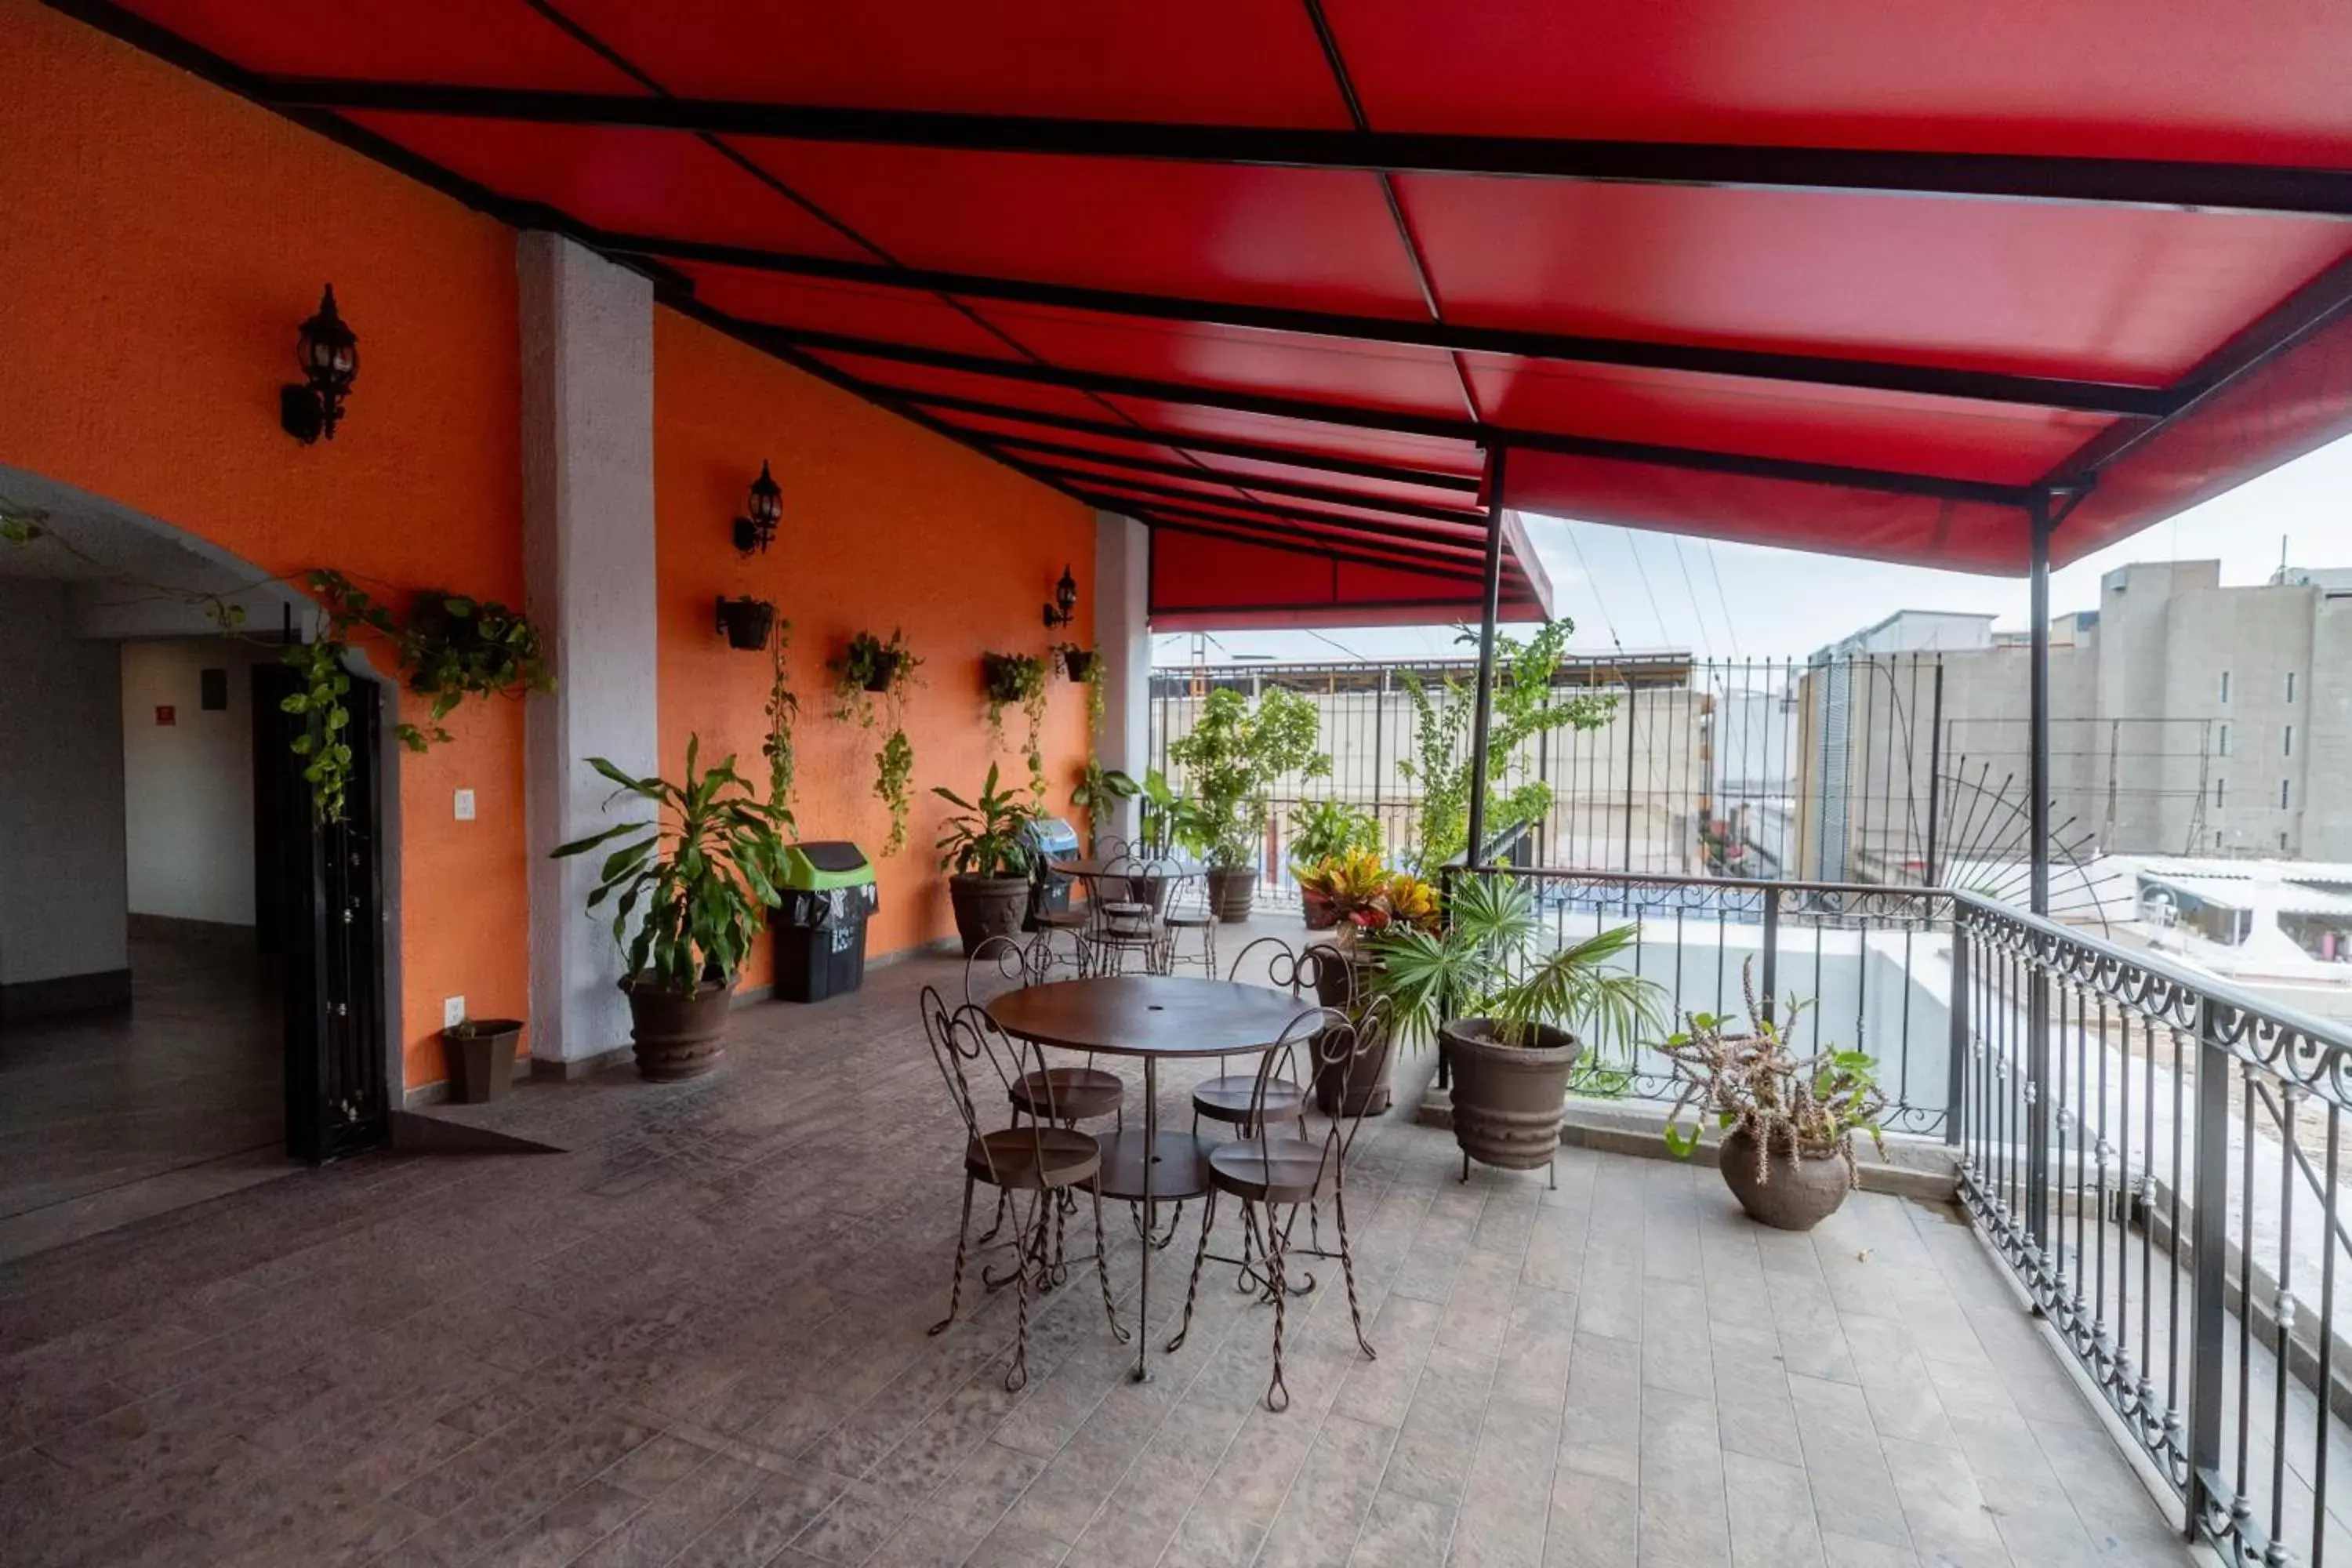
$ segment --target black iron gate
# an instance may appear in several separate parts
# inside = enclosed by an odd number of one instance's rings
[[[282,954],[287,1145],[292,1156],[319,1163],[380,1144],[388,1137],[389,1106],[384,1057],[381,803],[377,783],[381,727],[378,687],[355,679],[345,700],[351,721],[341,735],[352,752],[343,821],[320,825],[310,809],[310,786],[289,743],[304,721],[279,710],[279,699],[297,689],[295,671],[280,665],[256,668],[257,824],[265,895]]]

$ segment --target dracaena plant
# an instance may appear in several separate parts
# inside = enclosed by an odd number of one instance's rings
[[[705,982],[732,983],[779,895],[790,815],[760,799],[730,756],[706,770],[698,768],[698,737],[689,737],[682,782],[633,776],[604,758],[590,758],[587,764],[617,786],[612,799],[652,807],[651,818],[625,823],[554,849],[556,858],[576,857],[609,845],[586,906],[593,910],[611,906],[613,938],[621,949],[631,982],[690,995]]]
[[[1465,877],[1453,890],[1444,928],[1436,932],[1396,921],[1365,943],[1380,961],[1376,990],[1389,996],[1398,1019],[1415,1037],[1425,1036],[1449,1019],[1487,1019],[1496,1042],[1514,1047],[1540,1045],[1539,1026],[1562,1030],[1627,1058],[1639,1038],[1656,1030],[1664,1017],[1663,992],[1655,984],[1616,967],[1637,935],[1633,926],[1613,927],[1531,958],[1528,952],[1544,925],[1532,890],[1513,878]]]
[[[999,766],[992,762],[981,793],[971,801],[940,785],[931,792],[958,810],[948,819],[935,847],[940,851],[940,869],[953,874],[988,878],[1022,876],[1031,868],[1032,848],[1025,831],[1039,815],[1036,805],[1012,791],[1001,788]]]
[[[1207,857],[1218,868],[1231,868],[1253,864],[1269,816],[1268,791],[1286,774],[1315,777],[1329,772],[1330,757],[1316,748],[1319,727],[1318,712],[1308,698],[1272,686],[1263,692],[1254,707],[1241,692],[1225,688],[1208,694],[1190,731],[1168,743],[1168,758],[1184,771],[1187,789],[1199,805]]]
[[[1668,1037],[1658,1047],[1670,1060],[1681,1089],[1668,1114],[1664,1136],[1671,1152],[1685,1158],[1696,1149],[1710,1122],[1719,1132],[1747,1131],[1756,1145],[1759,1183],[1767,1181],[1775,1152],[1794,1158],[1840,1156],[1847,1160],[1851,1180],[1853,1135],[1863,1131],[1883,1149],[1882,1119],[1887,1101],[1876,1080],[1876,1060],[1864,1052],[1830,1050],[1805,1057],[1790,1046],[1789,1034],[1806,1004],[1792,998],[1785,1006],[1785,1022],[1763,1016],[1749,974],[1743,968],[1743,988],[1749,1016],[1744,1030],[1728,1018],[1703,1013],[1689,1014],[1685,1029]]]

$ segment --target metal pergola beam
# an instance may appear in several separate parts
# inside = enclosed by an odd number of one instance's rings
[[[1392,556],[1333,543],[1329,540],[1270,525],[1254,525],[1245,520],[1194,519],[1177,511],[1149,508],[1129,508],[1129,512],[1153,529],[1292,551],[1381,569],[1416,572],[1449,581],[1459,581],[1471,590],[1480,583],[1477,572],[1405,556]]]
[[[814,353],[836,353],[1035,384],[1351,427],[1699,471],[2022,507],[2028,503],[2029,488],[1937,476],[1613,440],[1502,426],[1484,422],[1365,407],[971,354],[812,330],[768,326],[736,318],[738,331]]]
[[[865,108],[336,79],[258,76],[256,95],[277,108],[409,113],[562,125],[611,126],[824,142],[1343,171],[1528,177],[1598,182],[1974,198],[2352,218],[2352,171],[2238,163],[2063,156],[1562,139],[1175,123]]]
[[[1454,508],[1376,496],[1336,487],[1163,461],[1124,453],[989,432],[991,445],[1048,458],[1060,458],[1112,468],[1223,485],[1250,491],[1360,507],[1371,507],[1396,515],[1483,527],[1484,513],[1468,508]],[[1073,469],[1062,462],[1042,465],[1055,470],[1121,482],[1116,476]]]
[[[1424,318],[1402,319],[1135,292],[771,251],[745,247],[598,231],[598,248],[676,261],[689,260],[794,277],[1178,322],[1456,352],[1981,401],[2132,417],[2160,418],[2183,395],[2168,388],[1824,356],[1476,326]]]
[[[1107,510],[1135,512],[1207,524],[1215,524],[1274,533],[1293,541],[1331,544],[1363,553],[1375,552],[1381,556],[1379,564],[1443,572],[1476,572],[1480,557],[1480,546],[1475,543],[1463,550],[1381,531],[1271,515],[1236,514],[1194,507],[1178,501],[1081,490],[1081,499]]]
[[[1340,502],[1368,512],[1385,512],[1400,521],[1383,529],[1381,519],[1294,507],[1240,494],[1220,495],[1205,489],[1168,484],[1156,479],[1073,468],[1048,463],[1041,468],[1071,484],[1112,488],[1203,505],[1239,507],[1288,519],[1372,529],[1392,537],[1407,537],[1441,543],[1467,541],[1475,544],[1477,534],[1468,531],[1483,525],[1480,515],[1430,508],[1404,508],[1377,500],[1354,499]],[[1251,488],[1244,482],[1195,468],[1192,477],[1233,490]],[[1448,534],[1431,528],[1406,525],[1407,519],[1453,525],[1465,531]]]
[[[1266,443],[1174,432],[1025,408],[914,388],[889,386],[883,389],[905,402],[936,409],[1136,443],[1405,484],[1475,493],[1481,484],[1476,477],[1407,467],[1392,463],[1307,452]],[[1017,445],[1020,438],[992,431],[972,434]]]

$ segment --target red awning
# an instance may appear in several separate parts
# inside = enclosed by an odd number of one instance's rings
[[[2352,429],[2352,6],[2308,0],[2151,7],[2137,0],[1982,0],[1967,6],[1887,5],[1879,0],[1434,4],[1433,0],[1201,0],[1175,8],[1076,0],[903,0],[888,7],[777,5],[765,0],[135,0],[60,5],[525,225],[555,228],[654,274],[670,302],[1155,531],[1154,610],[1169,620],[1438,617],[1475,610],[1488,499],[1525,510],[1979,572],[2024,571],[2033,510],[2047,509],[2062,564]],[[1506,611],[1541,607],[1530,552],[1511,550]],[[1493,451],[1508,451],[1503,496],[1481,489]]]

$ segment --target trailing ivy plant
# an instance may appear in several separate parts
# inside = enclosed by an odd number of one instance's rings
[[[1469,733],[1476,705],[1475,689],[1448,676],[1435,699],[1417,674],[1406,669],[1398,676],[1415,713],[1414,755],[1398,759],[1399,773],[1420,789],[1419,816],[1413,858],[1425,876],[1466,851],[1472,764]],[[1574,626],[1565,618],[1549,622],[1524,644],[1498,632],[1487,763],[1488,784],[1501,784],[1516,751],[1524,741],[1561,728],[1595,729],[1609,721],[1615,699],[1590,695],[1560,696],[1552,685]],[[1539,820],[1551,808],[1552,792],[1542,781],[1528,781],[1494,802],[1489,823]],[[1456,641],[1475,645],[1477,634],[1465,628]]]
[[[1034,798],[1042,805],[1046,790],[1042,751],[1042,730],[1047,710],[1049,665],[1042,657],[1020,654],[982,653],[982,662],[988,723],[995,747],[1003,745],[1003,710],[1016,702],[1024,711],[1026,728],[1024,753],[1030,771],[1030,788]]]
[[[874,794],[888,807],[891,826],[883,853],[895,854],[905,847],[914,759],[912,746],[905,732],[904,706],[922,661],[907,647],[902,631],[897,629],[887,642],[861,630],[849,640],[843,654],[828,663],[836,679],[834,718],[871,730],[887,721],[890,731],[875,755],[877,773]]]
[[[788,654],[791,626],[789,620],[779,620],[772,649],[772,683],[764,710],[769,724],[761,750],[769,763],[769,807],[782,820],[789,821],[791,799],[795,781],[796,763],[793,731],[799,710],[798,698],[790,686]]]

